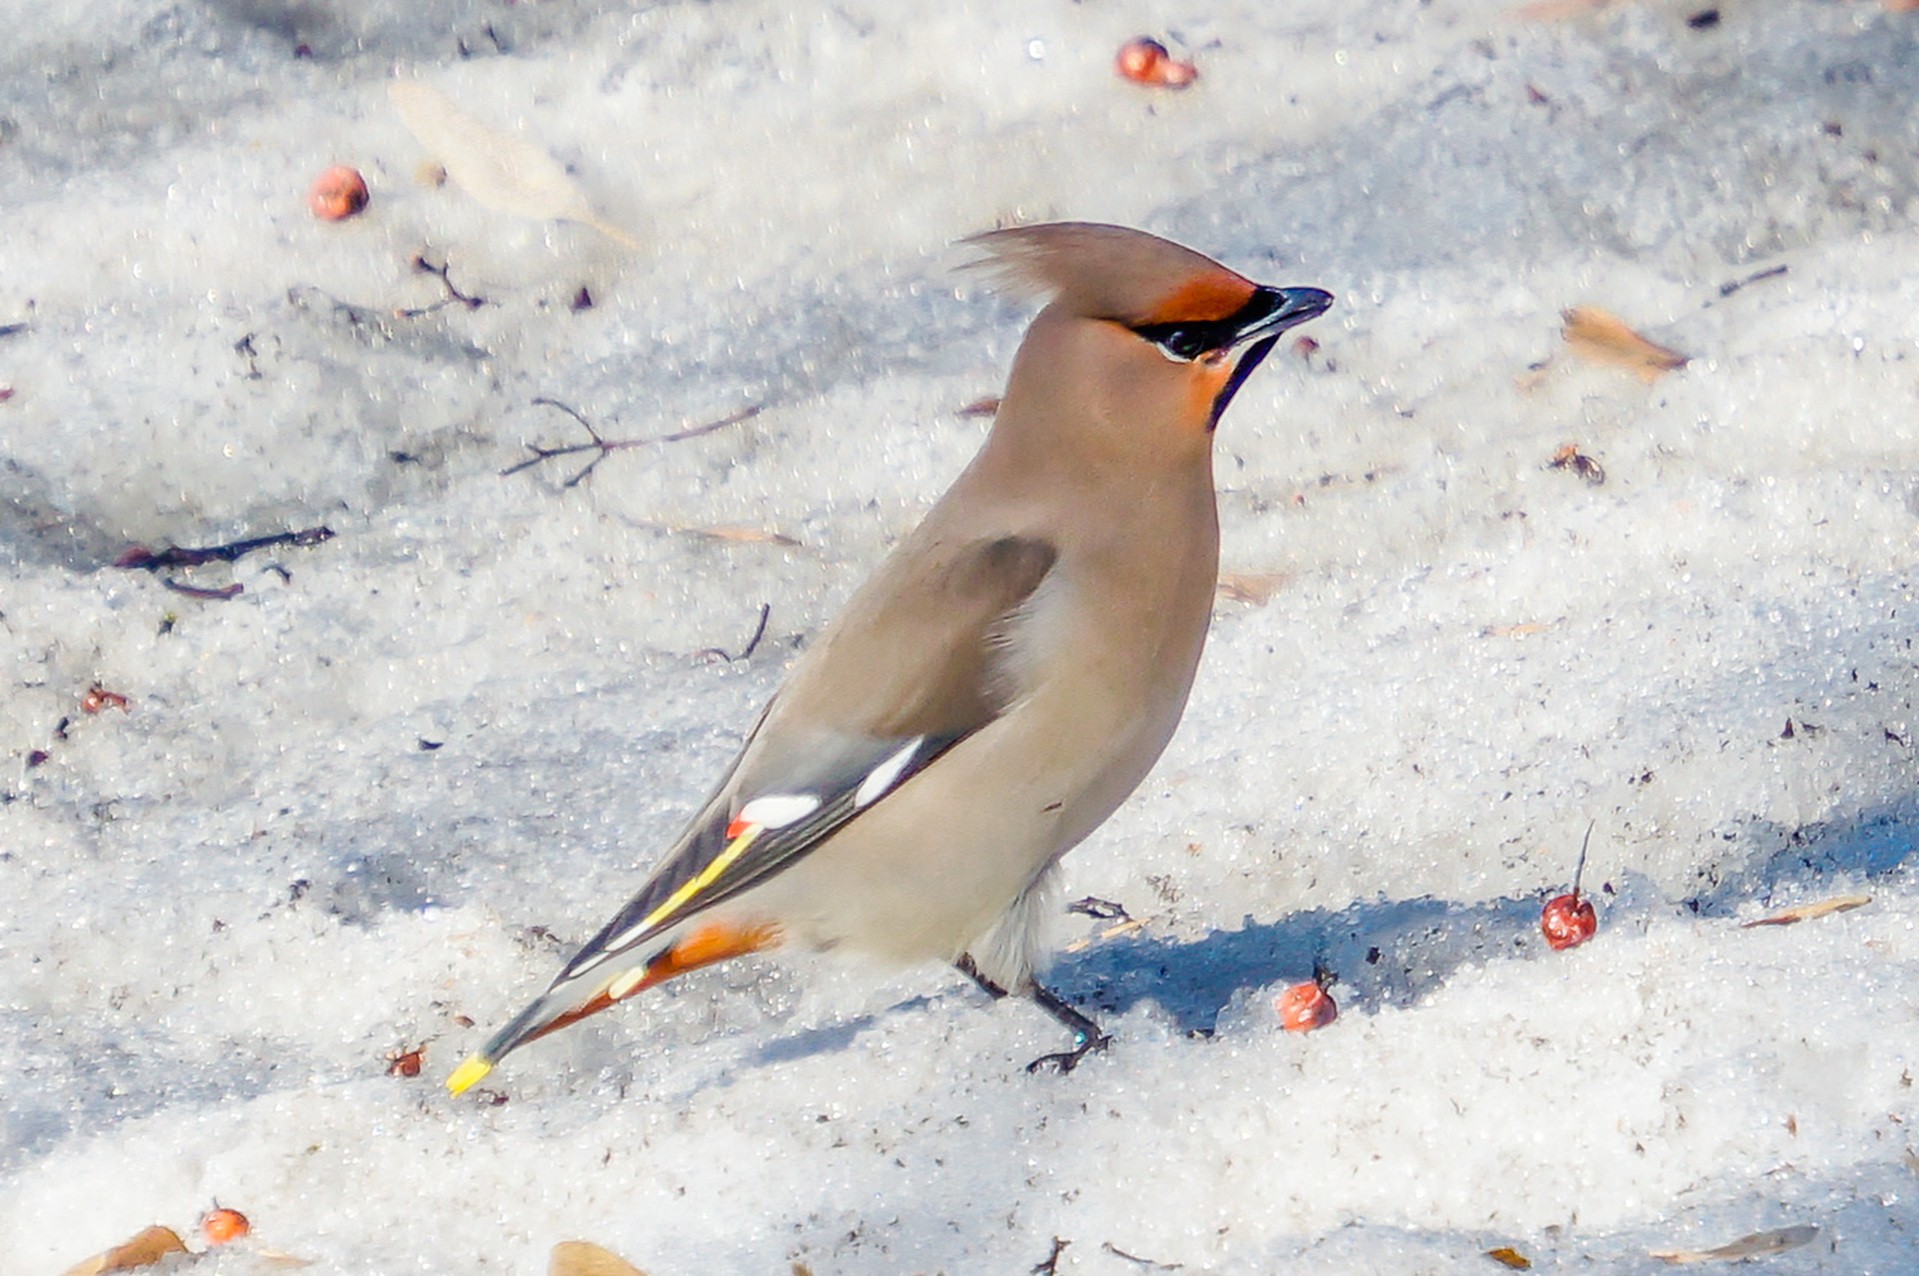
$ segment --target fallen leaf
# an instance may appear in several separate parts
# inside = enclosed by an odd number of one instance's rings
[[[1763,926],[1784,926],[1832,914],[1860,908],[1873,901],[1870,895],[1850,895],[1837,897],[1798,906],[1770,916],[1742,923],[1740,928],[1753,928]]]
[[[1217,583],[1217,594],[1226,600],[1264,606],[1288,580],[1287,573],[1238,573],[1226,572],[1219,575]]]
[[[591,1243],[582,1241],[565,1241],[555,1245],[551,1253],[547,1276],[645,1276],[642,1271],[610,1251]]]
[[[1515,624],[1487,626],[1481,630],[1480,637],[1525,637],[1549,631],[1558,622],[1524,622]]]
[[[124,1243],[69,1268],[62,1276],[96,1276],[100,1273],[132,1270],[156,1264],[171,1254],[189,1252],[179,1235],[167,1226],[155,1225],[145,1229]]]
[[[1819,1234],[1819,1228],[1812,1225],[1798,1225],[1750,1234],[1721,1246],[1704,1250],[1675,1250],[1651,1251],[1649,1257],[1674,1265],[1710,1262],[1735,1262],[1754,1257],[1778,1254],[1809,1244]]]
[[[388,94],[407,128],[434,156],[453,182],[488,208],[539,220],[568,220],[583,223],[630,249],[639,247],[631,235],[599,217],[564,167],[538,146],[513,134],[495,130],[467,113],[443,93],[427,85],[410,81],[393,81]]]
[[[1486,1256],[1508,1268],[1515,1270],[1530,1270],[1533,1265],[1530,1259],[1511,1246],[1503,1246],[1486,1251]]]
[[[1649,384],[1665,373],[1686,366],[1688,357],[1651,341],[1636,332],[1617,316],[1596,307],[1575,307],[1564,312],[1563,338],[1574,354],[1589,361],[1622,368]]]
[[[693,526],[679,527],[674,530],[711,539],[737,543],[749,543],[770,544],[790,547],[801,545],[797,539],[775,531],[744,526],[719,525],[715,526]]]

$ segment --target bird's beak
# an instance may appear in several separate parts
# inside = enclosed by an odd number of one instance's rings
[[[1270,352],[1283,332],[1323,314],[1333,304],[1334,296],[1325,290],[1311,287],[1273,288],[1260,286],[1245,306],[1232,317],[1236,327],[1228,348],[1246,347],[1214,402],[1208,429],[1214,428],[1239,388]]]

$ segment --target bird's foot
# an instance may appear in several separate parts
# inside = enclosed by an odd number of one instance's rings
[[[1044,1055],[1031,1061],[1027,1066],[1028,1073],[1035,1073],[1045,1068],[1051,1068],[1063,1075],[1071,1072],[1083,1058],[1090,1054],[1102,1051],[1111,1043],[1111,1036],[1096,1029],[1093,1035],[1080,1034],[1075,1047],[1071,1050]]]
[[[1046,1055],[1032,1061],[1027,1069],[1030,1074],[1044,1067],[1051,1067],[1063,1075],[1070,1072],[1089,1054],[1102,1051],[1111,1043],[1111,1037],[1093,1020],[1069,1004],[1055,992],[1035,982],[1030,985],[1029,994],[1035,1002],[1060,1024],[1074,1033],[1075,1046],[1070,1050]]]

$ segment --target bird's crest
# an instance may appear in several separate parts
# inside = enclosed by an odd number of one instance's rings
[[[1094,223],[1061,222],[995,230],[962,241],[986,254],[968,267],[988,271],[1000,289],[1017,296],[1049,299],[1082,318],[1110,320],[1132,326],[1163,323],[1221,320],[1234,314],[1252,298],[1256,286],[1237,273],[1192,250],[1136,229]]]

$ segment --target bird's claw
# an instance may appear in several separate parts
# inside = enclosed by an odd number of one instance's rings
[[[1044,1055],[1030,1062],[1026,1069],[1029,1073],[1037,1073],[1043,1068],[1049,1067],[1064,1075],[1071,1072],[1087,1055],[1105,1050],[1112,1041],[1111,1035],[1101,1032],[1088,1036],[1083,1034],[1073,1049]]]

